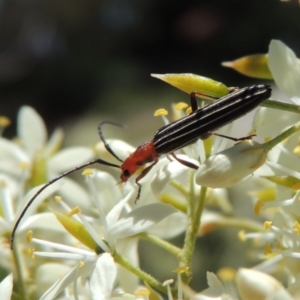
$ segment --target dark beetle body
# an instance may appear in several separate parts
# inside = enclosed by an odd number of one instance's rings
[[[204,107],[193,111],[190,115],[166,125],[157,131],[153,139],[155,151],[159,155],[171,153],[185,146],[194,142],[199,139],[204,139],[208,137],[209,133],[239,118],[252,110],[262,102],[270,97],[271,93],[271,87],[268,85],[255,85],[243,88],[235,92],[229,94],[219,99]]]

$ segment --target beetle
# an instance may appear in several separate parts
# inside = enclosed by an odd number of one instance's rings
[[[212,134],[231,139],[235,141],[243,140],[251,138],[252,136],[238,138],[234,138],[218,134],[211,132],[239,118],[250,111],[269,98],[271,94],[271,86],[262,84],[260,85],[255,85],[236,90],[202,108],[198,108],[196,97],[197,92],[191,92],[191,106],[192,110],[191,114],[164,126],[156,132],[153,139],[142,144],[121,164],[121,181],[125,182],[142,166],[148,163],[152,162],[152,164],[144,169],[136,178],[135,181],[139,186],[138,197],[140,196],[141,186],[139,182],[151,169],[158,161],[160,157],[165,154],[170,154],[179,162],[191,168],[195,169],[199,168],[196,165],[178,158],[175,154],[175,151],[195,142],[199,139],[206,139]]]
[[[98,127],[100,138],[109,153],[123,164],[119,165],[105,161],[99,158],[70,170],[51,180],[40,189],[36,193],[28,202],[17,220],[13,229],[11,237],[11,249],[13,246],[13,242],[15,233],[19,224],[29,207],[40,193],[50,185],[62,178],[76,171],[96,163],[113,167],[120,168],[121,172],[120,178],[122,183],[126,182],[137,170],[149,163],[151,163],[136,177],[135,182],[138,186],[138,191],[136,199],[139,199],[141,191],[141,185],[139,182],[151,169],[158,161],[161,156],[170,154],[175,159],[186,166],[194,169],[198,169],[197,165],[179,158],[176,156],[175,151],[195,142],[199,139],[206,139],[212,134],[238,141],[251,138],[253,135],[240,138],[235,138],[213,133],[213,131],[239,118],[252,110],[270,97],[272,91],[270,86],[265,84],[254,85],[240,89],[233,89],[231,93],[201,108],[198,107],[197,102],[196,95],[202,93],[192,92],[190,96],[191,106],[192,112],[188,115],[164,126],[157,131],[152,140],[146,142],[141,145],[123,161],[115,154],[104,138],[102,131],[103,124],[122,125],[112,122],[101,122]]]

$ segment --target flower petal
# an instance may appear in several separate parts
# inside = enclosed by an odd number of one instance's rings
[[[53,193],[63,184],[63,180],[59,180],[59,181],[54,183],[49,186],[41,193],[37,196],[28,208],[19,225],[19,227],[27,226],[24,224],[26,224],[25,220],[27,220],[27,216],[31,215],[33,212],[38,206],[38,205]],[[26,206],[32,199],[36,194],[44,185],[40,186],[38,186],[30,190],[26,195],[22,204],[22,207],[19,207],[16,215],[19,216],[21,213],[26,207]]]
[[[20,137],[24,147],[27,151],[31,157],[37,152],[35,151],[41,150],[45,144],[47,139],[47,132],[46,127],[43,120],[39,114],[32,108],[28,106],[22,106],[18,114],[18,122],[17,126],[18,136]]]
[[[49,138],[49,139],[46,145],[45,146],[45,150],[44,152],[46,157],[50,157],[54,155],[61,148],[63,141],[64,137],[64,133],[62,129],[58,128],[56,128]]]
[[[214,273],[210,272],[207,272],[207,281],[209,288],[206,289],[200,293],[194,296],[196,297],[193,297],[197,300],[201,300],[218,299],[223,299],[222,295],[224,294],[224,288],[221,282]],[[232,299],[228,297],[230,296],[226,297],[225,299]]]
[[[161,238],[168,239],[174,238],[175,237],[182,233],[186,228],[187,224],[187,216],[181,212],[177,212],[173,214],[169,216],[168,216],[164,219],[147,230],[148,233],[156,235]]]
[[[300,65],[298,60],[294,52],[289,48],[285,44],[278,40],[272,40],[269,47],[269,62],[268,64],[277,85],[282,91],[290,97],[300,97],[300,83],[299,85],[300,77]]]
[[[92,272],[90,282],[90,287],[91,295],[93,300],[105,300],[109,299],[112,291],[117,272],[116,266],[112,257],[109,253],[103,253],[97,260],[93,271]]]
[[[91,161],[94,156],[94,154],[92,150],[88,148],[84,147],[71,147],[63,150],[59,152],[51,158],[50,158],[48,162],[50,170],[54,173],[62,173],[69,170],[88,162],[89,161]]]
[[[65,265],[65,264],[56,263],[50,262],[52,263],[45,263],[38,266],[36,271],[35,274],[35,281],[37,288],[37,292],[39,297],[48,289],[54,284],[57,279],[61,277],[61,275],[67,273],[70,269],[70,267]]]
[[[101,204],[100,203],[96,203],[96,205],[101,205],[102,208],[105,214],[106,214],[117,205],[122,197],[122,194],[120,188],[117,183],[116,179],[110,174],[109,173],[93,169],[93,173],[94,174],[90,175],[93,181],[95,187],[95,191],[98,195],[98,198],[100,198]],[[119,214],[118,213],[117,219],[119,218]]]
[[[4,300],[10,300],[11,298],[13,287],[13,276],[11,272],[10,274],[1,281],[0,286],[0,291],[1,299]]]
[[[253,120],[252,127],[253,131],[260,137],[264,138],[268,138],[276,136],[285,128],[294,124],[299,120],[299,115],[297,114],[285,112],[283,113],[278,113],[278,110],[274,109],[260,107],[255,113]],[[273,121],[276,120],[276,122]]]
[[[134,235],[142,232],[146,230],[151,226],[159,222],[168,216],[176,212],[176,211],[172,206],[158,203],[153,203],[151,204],[142,206],[132,211],[109,228],[109,234],[115,239],[122,238]]]
[[[16,144],[2,137],[0,137],[0,143],[1,155],[3,158],[4,156],[6,161],[9,160],[15,161],[16,164],[25,163],[30,163],[30,160],[28,156],[24,150],[22,149]]]
[[[64,178],[63,181],[63,185],[61,186],[57,192],[70,207],[72,207],[79,206],[82,212],[84,213],[91,214],[94,208],[92,204],[92,202],[91,198],[85,188],[73,180],[69,178]]]
[[[173,161],[166,164],[159,169],[154,175],[154,177],[151,183],[151,186],[152,190],[156,197],[160,197],[159,196],[160,193],[171,180],[177,177],[189,169],[188,167],[182,164],[177,161]],[[192,163],[198,165],[198,161],[191,159],[184,155],[177,155],[178,157],[179,158]]]
[[[120,217],[122,211],[125,205],[129,200],[133,199],[135,193],[133,192],[135,191],[132,191],[129,193],[121,200],[107,213],[106,218],[106,219],[108,226],[112,226],[117,222]]]
[[[114,151],[114,152],[120,159],[125,160],[131,153],[135,151],[135,148],[121,140],[113,139],[108,139],[107,142]],[[100,158],[113,163],[120,163],[116,158],[112,157],[112,155],[107,151],[102,142],[101,142],[96,145],[96,151]]]
[[[77,264],[59,279],[44,293],[40,299],[41,300],[50,300],[54,299],[57,295],[71,284],[76,281],[76,279],[86,272],[91,269],[94,263],[95,262],[85,262],[83,266]]]

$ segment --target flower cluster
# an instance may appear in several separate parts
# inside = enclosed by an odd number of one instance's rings
[[[101,142],[94,147],[72,147],[59,151],[64,133],[58,128],[48,140],[44,123],[35,110],[29,107],[22,107],[18,115],[17,138],[12,141],[0,136],[0,197],[1,201],[0,228],[1,248],[0,265],[8,274],[0,284],[1,299],[11,299],[13,288],[24,299],[145,299],[162,297],[158,293],[166,294],[168,298],[219,299],[254,299],[299,299],[300,259],[299,235],[300,201],[299,187],[300,177],[298,166],[300,124],[298,120],[300,95],[300,64],[293,51],[281,42],[272,40],[268,55],[259,60],[253,55],[245,60],[257,64],[256,71],[250,75],[263,78],[267,68],[281,93],[292,99],[290,103],[268,100],[254,114],[251,133],[256,134],[260,143],[247,138],[236,143],[231,140],[214,135],[185,147],[177,155],[178,161],[163,156],[139,182],[142,187],[140,199],[135,204],[138,187],[133,178],[121,186],[116,177],[109,173],[95,169],[87,169],[83,172],[85,183],[80,183],[65,176],[40,190],[46,182],[98,157],[106,159],[108,152]],[[251,269],[241,268],[235,271],[224,268],[216,274],[207,272],[208,288],[201,292],[192,290],[188,285],[192,277],[192,260],[196,239],[218,228],[234,226],[245,229],[238,234],[241,241],[252,240],[259,248],[256,258],[262,261]],[[169,280],[162,282],[140,268],[138,245],[141,238],[161,249],[178,259],[176,286]],[[219,98],[233,91],[224,85],[207,78],[191,74],[154,74],[159,78],[189,93],[196,90],[207,98]],[[260,216],[260,221],[227,216],[235,210],[229,202],[227,187],[235,187],[241,200],[247,193],[253,200],[255,213]],[[108,140],[109,144],[122,160],[134,151],[133,147],[121,140]],[[183,110],[187,107],[181,103],[173,107],[173,120],[179,119],[191,112]],[[233,136],[235,128],[231,123],[216,132],[220,135]],[[184,233],[184,241],[181,247],[176,246],[168,240]],[[9,246],[10,236],[20,215],[22,219],[15,233],[12,251]],[[243,65],[243,72],[247,74],[247,67],[241,61],[224,64],[237,69]],[[166,110],[158,110],[155,115],[161,116],[165,124],[169,123]],[[196,171],[179,162],[181,160],[200,167]],[[161,263],[161,273],[172,277],[171,270],[162,270],[166,267]],[[206,204],[213,204],[218,210],[210,211]],[[284,283],[271,276],[280,273]],[[274,91],[273,98],[279,97],[279,91]],[[20,214],[27,206],[25,215]],[[157,257],[157,262],[164,261]]]

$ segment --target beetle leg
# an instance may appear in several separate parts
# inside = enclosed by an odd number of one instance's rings
[[[205,98],[218,99],[218,98],[207,94],[195,91],[193,91],[192,93],[191,91],[190,98],[192,112],[194,112],[198,110],[199,109],[196,97],[196,95],[199,95],[205,97]]]
[[[186,166],[193,169],[197,170],[199,167],[196,165],[188,161],[178,158],[175,154],[176,153],[171,153],[171,154],[177,161]]]
[[[158,161],[158,160],[159,159],[155,160],[152,164],[147,167],[136,177],[135,182],[138,186],[138,192],[135,202],[135,204],[140,197],[142,185],[139,182],[144,176],[148,174],[148,173],[152,168]]]
[[[251,138],[256,136],[256,134],[254,134],[247,136],[239,138],[236,138],[225,135],[220,134],[216,133],[211,133],[209,134],[225,138],[232,140],[236,142],[246,140],[253,139]]]
[[[190,99],[192,112],[194,112],[198,109],[198,105],[196,97],[196,92],[192,92],[190,95]]]

